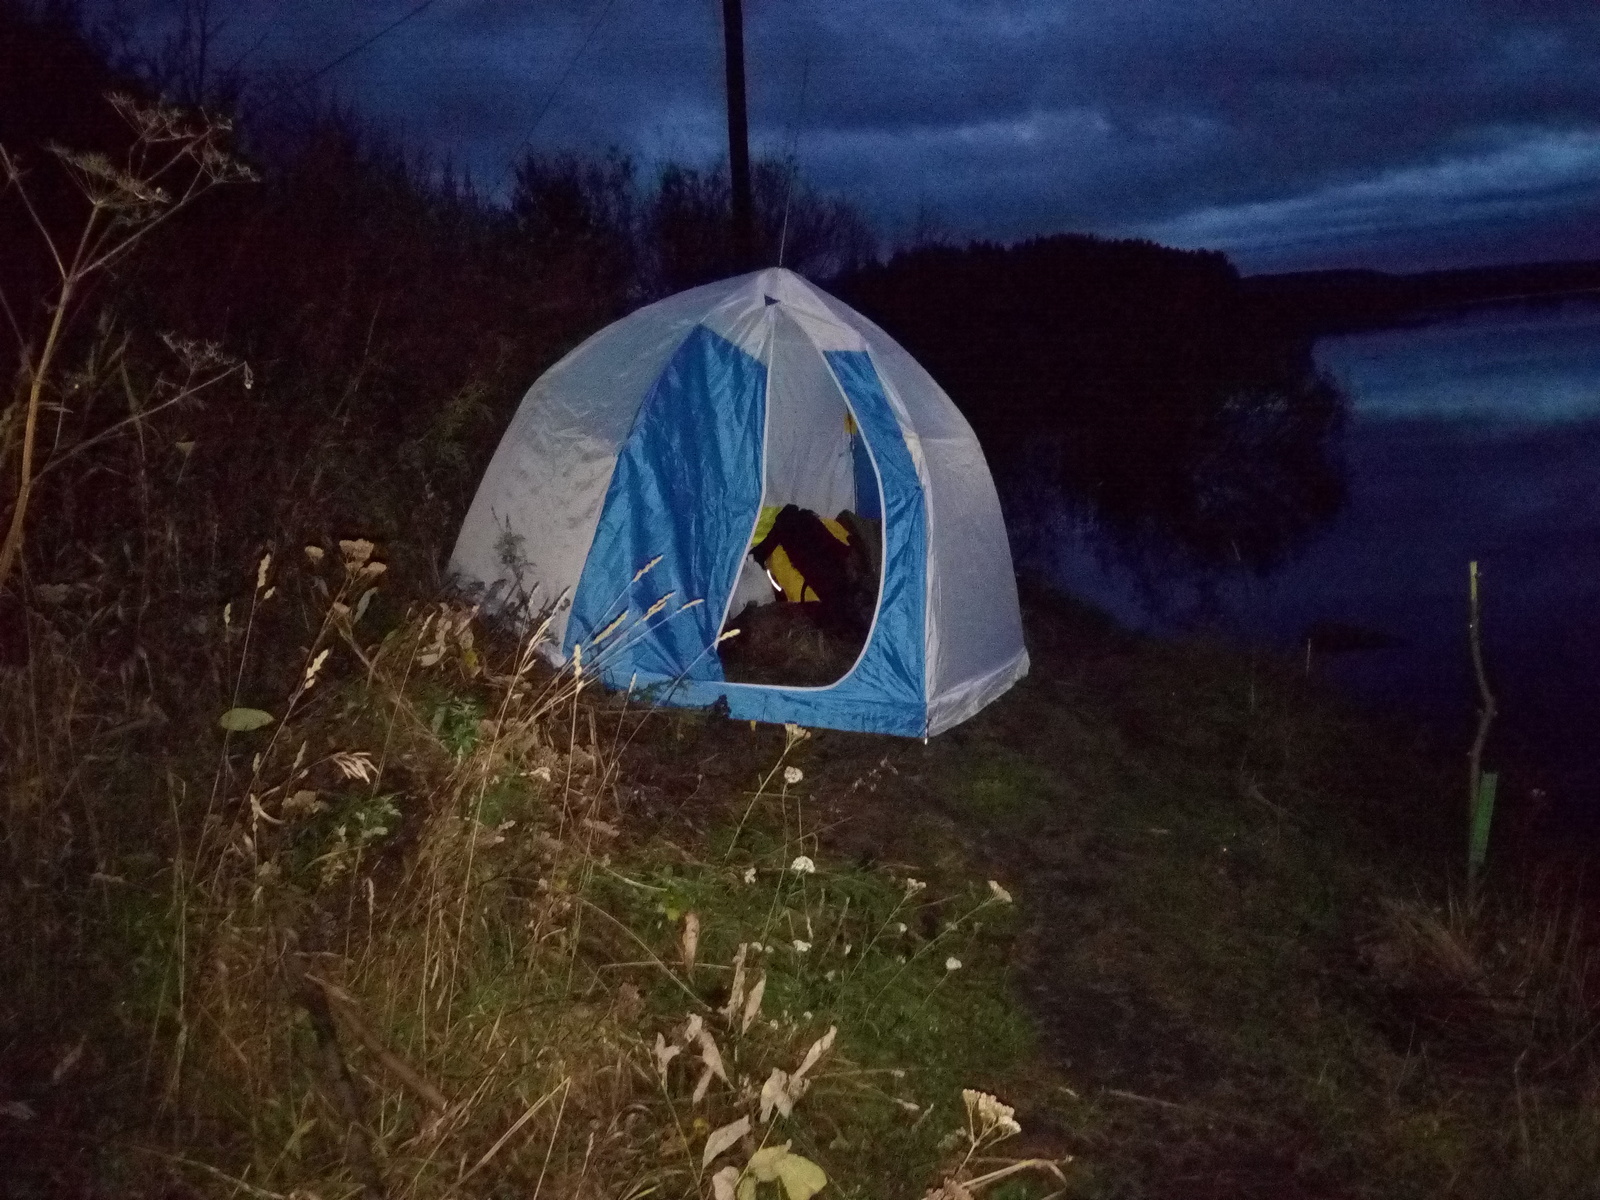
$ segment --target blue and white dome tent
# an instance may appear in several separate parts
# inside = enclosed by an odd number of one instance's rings
[[[734,718],[928,737],[970,718],[1028,671],[1012,563],[994,483],[970,426],[927,372],[875,324],[788,270],[770,269],[689,290],[641,309],[596,333],[545,373],[527,393],[480,483],[450,563],[458,580],[483,587],[490,608],[520,593],[553,604],[545,654],[559,665],[581,644],[583,663],[615,687],[648,689],[659,703],[704,707],[724,698]],[[879,595],[865,643],[849,672],[828,687],[770,686],[727,681],[715,644],[747,588],[751,541],[764,508],[791,503],[824,515],[844,508],[883,523]]]

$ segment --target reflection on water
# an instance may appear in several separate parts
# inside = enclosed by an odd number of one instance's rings
[[[1503,743],[1556,768],[1591,768],[1600,751],[1600,306],[1571,304],[1553,308],[1501,308],[1435,324],[1324,340],[1317,357],[1351,392],[1354,410],[1343,440],[1351,494],[1345,512],[1301,559],[1267,579],[1223,589],[1224,622],[1243,636],[1290,647],[1314,621],[1336,619],[1399,637],[1394,648],[1327,657],[1320,668],[1364,698],[1413,713],[1464,745],[1472,727],[1472,696],[1465,638],[1467,563],[1477,558],[1484,573],[1485,645],[1501,706]],[[1159,625],[1129,585],[1100,569],[1085,544],[1065,545],[1059,573],[1063,584],[1136,624]]]

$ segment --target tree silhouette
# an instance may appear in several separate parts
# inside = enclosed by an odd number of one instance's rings
[[[1237,273],[1221,253],[1176,251],[1149,243],[1065,235],[1004,247],[987,244],[915,247],[839,281],[840,292],[902,342],[946,388],[980,435],[1017,525],[1041,514],[1016,510],[1040,475],[1121,549],[1187,566],[1269,568],[1301,545],[1338,510],[1345,494],[1331,439],[1343,416],[1343,397],[1313,366],[1308,338],[1247,296]]]

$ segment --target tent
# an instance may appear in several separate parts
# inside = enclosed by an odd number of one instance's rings
[[[927,737],[959,724],[1003,692],[1028,671],[1012,564],[994,484],[970,426],[926,371],[875,324],[781,267],[705,285],[646,306],[593,335],[540,377],[524,398],[483,477],[454,549],[451,572],[495,609],[531,599],[551,612],[546,653],[557,664],[580,655],[586,671],[674,706],[725,705],[735,718]],[[826,516],[845,509],[876,525],[880,538],[877,603],[860,653],[843,677],[826,686],[777,686],[730,682],[716,646],[736,602],[751,596],[751,543],[762,514],[789,503]],[[755,574],[756,593],[774,594]]]

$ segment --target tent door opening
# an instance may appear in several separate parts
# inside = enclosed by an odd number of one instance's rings
[[[733,682],[777,686],[827,687],[847,675],[864,651],[875,620],[881,592],[883,531],[881,488],[872,453],[839,386],[821,353],[779,306],[774,306],[764,446],[762,504],[725,617],[722,633],[739,632],[718,643],[725,678]]]

